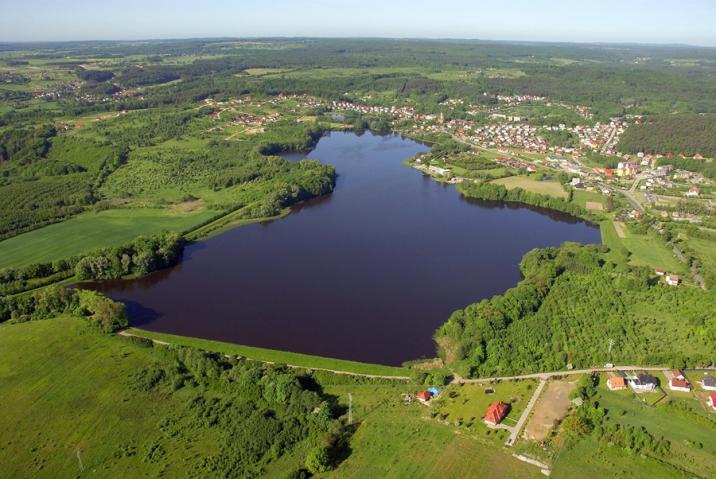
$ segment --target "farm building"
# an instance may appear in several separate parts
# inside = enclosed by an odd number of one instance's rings
[[[626,380],[622,376],[612,375],[607,381],[607,385],[609,389],[613,391],[626,389]]]
[[[630,379],[629,382],[630,387],[637,393],[646,392],[651,392],[655,390],[658,385],[657,379],[650,375],[646,374],[640,374],[635,377]]]
[[[495,401],[490,405],[486,414],[483,420],[487,425],[495,426],[503,420],[507,414],[509,407],[508,405],[499,401]]]

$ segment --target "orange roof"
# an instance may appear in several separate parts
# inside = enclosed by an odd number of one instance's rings
[[[608,379],[608,381],[609,385],[613,388],[621,387],[625,387],[626,385],[625,380],[623,377],[619,376],[613,376]]]
[[[487,422],[495,425],[502,421],[506,415],[508,410],[509,406],[499,401],[494,401],[490,406],[484,419]]]

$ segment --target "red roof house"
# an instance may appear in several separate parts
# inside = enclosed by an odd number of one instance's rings
[[[483,420],[487,425],[495,426],[501,422],[507,414],[509,407],[508,405],[499,401],[495,401],[490,405],[486,414]]]
[[[716,410],[716,393],[713,392],[709,394],[708,401],[709,406],[713,407],[711,408],[715,410]]]
[[[432,394],[428,391],[421,391],[416,394],[416,398],[422,402],[426,402],[430,400],[432,396]]]
[[[670,384],[670,389],[680,391],[689,392],[691,389],[690,383],[686,379],[682,378],[672,377]]]

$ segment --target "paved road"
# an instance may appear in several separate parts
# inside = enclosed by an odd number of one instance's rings
[[[521,430],[530,414],[547,382],[544,378],[540,382],[540,383],[530,399],[527,406],[520,417],[516,425],[512,429],[511,433],[505,443],[506,446],[512,446],[517,439]]]

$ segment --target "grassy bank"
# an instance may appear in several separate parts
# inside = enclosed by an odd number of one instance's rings
[[[409,371],[405,368],[365,363],[310,355],[241,345],[204,339],[153,332],[135,328],[130,328],[128,332],[135,335],[174,344],[194,347],[209,351],[217,352],[229,355],[237,355],[246,357],[253,360],[285,364],[312,369],[323,369],[341,371],[358,374],[398,377],[409,375]]]

